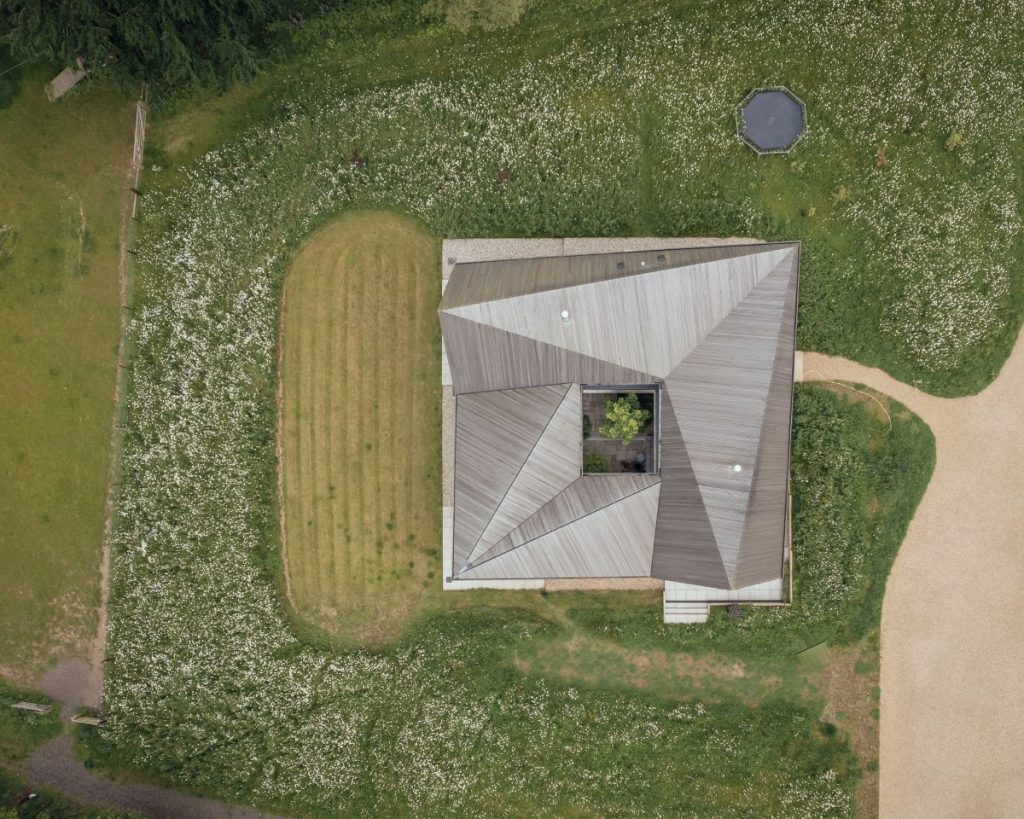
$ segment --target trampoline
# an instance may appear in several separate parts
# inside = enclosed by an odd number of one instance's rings
[[[759,154],[785,153],[792,149],[806,130],[806,109],[802,101],[784,87],[755,89],[737,107],[736,116],[737,132],[747,145]]]

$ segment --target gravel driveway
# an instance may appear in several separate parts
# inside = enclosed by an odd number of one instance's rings
[[[1024,335],[1020,336],[998,379],[978,396],[946,400],[924,394],[875,369],[816,354],[804,354],[805,380],[824,378],[863,383],[901,401],[929,424],[937,440],[936,469],[895,561],[884,598],[881,639],[880,814],[894,819],[1024,816],[1024,627],[1020,616],[1024,608]]]

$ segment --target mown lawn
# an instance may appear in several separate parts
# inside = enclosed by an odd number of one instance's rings
[[[57,105],[48,103],[41,87],[53,72],[35,62],[6,77],[17,76],[10,105],[0,108],[0,329],[0,519],[0,553],[6,566],[0,577],[0,672],[26,684],[62,654],[86,651],[96,629],[101,546],[119,322],[118,227],[132,132],[131,104],[109,88],[88,85]]]
[[[281,337],[281,465],[287,569],[293,601],[303,616],[333,632],[350,633],[364,641],[397,636],[419,610],[423,597],[440,584],[440,467],[439,348],[436,311],[439,294],[439,242],[417,225],[389,214],[354,214],[318,231],[294,259],[285,281]]]

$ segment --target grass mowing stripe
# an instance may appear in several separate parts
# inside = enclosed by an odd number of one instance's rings
[[[318,589],[322,603],[333,607],[337,596],[335,579],[331,569],[333,553],[334,521],[330,500],[331,492],[331,459],[333,432],[329,423],[332,416],[331,407],[330,382],[333,376],[331,365],[331,338],[333,330],[332,314],[333,268],[324,257],[318,260],[319,296],[317,306],[317,342],[318,365],[315,381],[316,400],[314,421],[320,433],[320,444],[317,454],[318,513],[317,552],[326,557],[318,576]]]
[[[306,489],[304,501],[307,524],[307,536],[304,541],[308,559],[312,568],[317,553],[319,522],[317,514],[317,454],[320,435],[315,422],[316,416],[316,399],[314,386],[317,369],[316,329],[313,322],[309,322],[304,329],[303,359],[300,365],[303,374],[302,391],[307,409],[303,422],[305,431],[303,451],[305,456],[306,470],[303,480]],[[318,603],[320,599],[319,573],[311,569],[314,586],[310,590],[315,596],[312,600]],[[306,307],[307,310],[314,308],[319,295],[319,277],[315,276],[312,283],[313,299],[312,305]]]
[[[359,487],[356,481],[356,467],[352,465],[357,459],[358,453],[353,445],[357,420],[354,411],[360,404],[361,398],[359,393],[361,365],[358,356],[363,317],[355,285],[347,271],[349,267],[358,263],[352,250],[341,262],[346,272],[346,312],[349,318],[349,325],[347,329],[346,400],[344,407],[345,443],[345,474],[347,506],[347,524],[350,530],[349,549],[362,549],[365,535],[358,520],[362,510]],[[346,579],[346,602],[361,596],[362,574],[364,568],[361,560],[353,559],[351,571]]]
[[[339,485],[337,464],[344,441],[343,421],[338,410],[345,397],[343,357],[344,353],[343,340],[346,334],[346,325],[342,308],[346,282],[343,274],[335,265],[330,274],[331,287],[330,296],[330,323],[331,331],[328,343],[330,352],[330,368],[328,373],[329,399],[328,416],[324,421],[330,431],[330,458],[329,465],[331,525],[331,540],[326,554],[332,585],[331,606],[336,609],[342,602],[341,595],[347,572],[347,545],[345,541],[346,522],[342,505],[343,487]]]
[[[308,398],[305,394],[304,351],[306,347],[308,330],[301,321],[297,324],[292,351],[290,357],[291,383],[285,386],[292,386],[295,404],[292,416],[295,422],[295,435],[293,457],[296,464],[296,483],[289,497],[293,501],[296,514],[285,520],[290,532],[286,539],[291,561],[291,569],[297,605],[309,605],[308,591],[304,585],[294,582],[306,574],[309,557],[308,540],[310,523],[307,503],[310,496],[309,477],[309,429],[304,419],[309,412]],[[286,321],[291,324],[296,324],[295,316],[301,316],[304,309],[303,292],[297,285],[294,289],[294,297],[289,300],[289,315]]]
[[[411,418],[417,409],[411,399],[412,372],[406,371],[401,379],[395,379],[390,386],[393,422],[391,427],[400,437],[394,441],[395,461],[395,475],[392,505],[395,518],[395,528],[393,535],[396,545],[395,554],[416,564],[416,555],[407,555],[401,544],[408,544],[408,535],[417,523],[409,490],[409,481],[414,467],[413,454],[419,451],[415,425],[402,425],[403,418]],[[419,274],[419,260],[415,260],[413,266],[413,282],[403,281],[396,274],[393,278],[393,314],[396,318],[397,342],[403,349],[413,345],[415,314],[409,311],[409,294]],[[412,565],[410,573],[415,573],[416,567]]]
[[[345,426],[348,420],[348,401],[352,391],[354,367],[353,362],[353,327],[356,319],[350,308],[348,278],[343,269],[342,276],[343,286],[339,296],[339,308],[342,314],[342,332],[339,337],[342,353],[339,359],[339,381],[342,397],[337,406],[340,441],[338,451],[347,456]],[[344,527],[342,548],[344,561],[343,583],[348,584],[355,571],[355,561],[353,553],[354,534],[352,530],[352,512],[349,492],[346,485],[342,483],[339,494],[342,512],[341,517]],[[347,482],[347,458],[341,480]]]

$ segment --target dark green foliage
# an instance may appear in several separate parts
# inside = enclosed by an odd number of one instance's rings
[[[859,640],[879,625],[882,599],[890,567],[934,468],[935,444],[930,428],[900,405],[893,402],[891,431],[885,418],[867,402],[855,402],[822,387],[799,385],[796,392],[793,444],[793,500],[794,602],[791,608],[748,607],[741,621],[730,618],[722,608],[713,609],[707,624],[685,628],[662,625],[660,609],[625,611],[600,607],[575,609],[571,615],[578,624],[636,647],[661,647],[698,653],[714,652],[784,658],[822,641],[841,645]]]
[[[619,439],[624,445],[628,445],[639,434],[644,425],[653,415],[650,411],[641,407],[638,395],[634,392],[605,403],[604,420],[600,428],[600,432],[604,437]]]
[[[13,58],[6,48],[0,45],[0,110],[10,105],[20,92],[21,88],[22,70],[21,66],[22,60]],[[2,19],[2,7],[0,7],[0,19]]]
[[[187,0],[143,4],[132,0],[81,0],[54,4],[45,0],[12,0],[0,6],[0,27],[4,41],[16,55],[45,54],[71,66],[80,55],[94,74],[110,74],[123,81],[148,80],[172,88],[229,84],[252,76],[258,68],[260,51],[270,23],[283,17],[290,6],[282,0],[225,0],[215,3]]]
[[[583,472],[592,474],[595,473],[607,473],[610,468],[609,464],[606,458],[599,453],[595,452],[585,452],[583,456]]]

